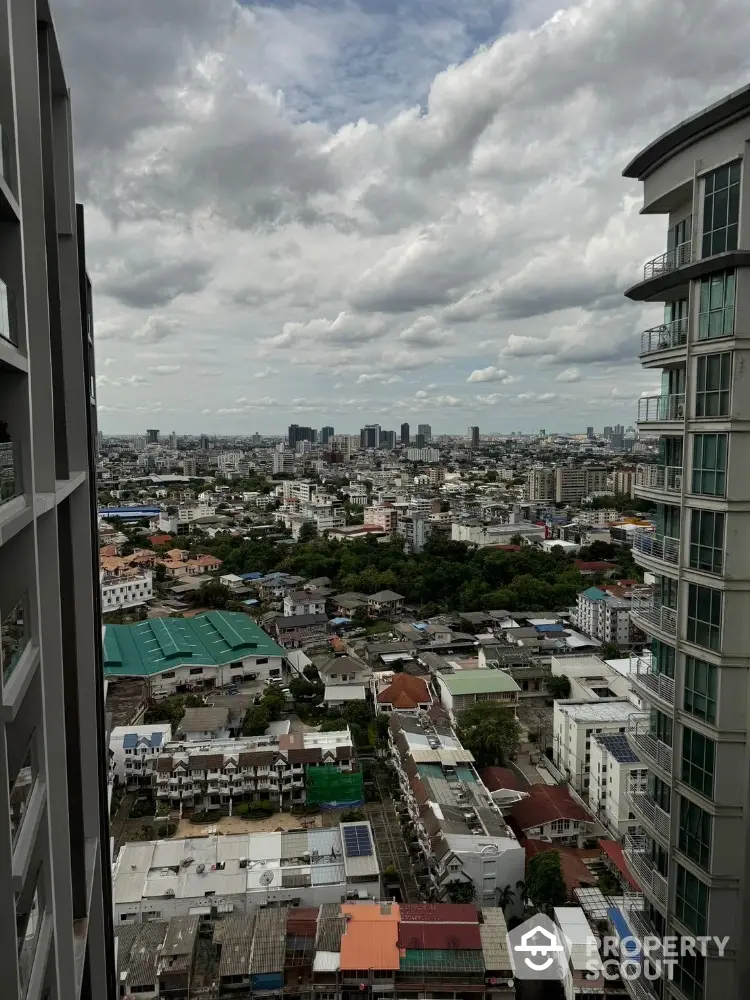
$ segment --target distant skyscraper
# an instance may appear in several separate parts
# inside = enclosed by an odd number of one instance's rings
[[[314,442],[316,438],[316,431],[309,427],[304,427],[293,424],[288,427],[288,444],[290,449],[294,450],[298,442],[303,441]]]
[[[366,425],[361,429],[360,436],[360,445],[363,449],[374,448],[378,448],[380,444],[380,438],[381,428],[377,423],[372,425]]]
[[[479,427],[477,426],[471,426],[469,429],[469,435],[471,447],[473,450],[479,447],[480,436]]]
[[[147,429],[146,433],[147,437],[147,444],[159,444],[159,429]]]
[[[416,449],[421,449],[425,447],[426,439],[424,433],[418,432],[415,436],[415,441],[414,441]]]
[[[410,441],[410,427],[408,423],[402,423],[400,431],[400,436],[401,444],[408,445]]]
[[[611,426],[605,426],[603,430],[603,437],[608,440],[612,437],[613,430]]]
[[[396,446],[396,432],[391,430],[392,431],[381,431],[381,445],[389,450],[393,450]]]
[[[200,437],[200,442],[199,442],[201,450],[208,451],[210,446],[209,439],[208,435],[202,434]]]
[[[172,431],[169,438],[169,446],[171,450],[176,450],[177,446],[177,436],[175,431]]]
[[[418,433],[424,435],[425,440],[428,441],[432,438],[432,433],[430,424],[419,424],[417,429]]]
[[[593,440],[594,438],[594,429],[592,426],[588,426],[586,430],[586,436],[588,440]]]
[[[327,445],[330,439],[330,438],[334,436],[334,426],[324,426],[321,430],[320,434],[320,438],[322,445]]]

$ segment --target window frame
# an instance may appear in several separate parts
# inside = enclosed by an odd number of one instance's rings
[[[726,497],[726,479],[728,460],[729,436],[725,433],[695,433],[693,437],[692,445],[691,492],[698,495],[721,497]],[[712,442],[714,451],[713,464],[708,464],[706,454]]]
[[[723,591],[698,584],[688,583],[686,630],[686,640],[691,643],[713,651],[720,651],[723,627]],[[702,600],[710,602],[709,617],[699,617],[699,607]],[[714,620],[714,611],[718,607],[717,620]]]
[[[717,168],[706,174],[703,179],[701,254],[702,259],[738,249],[740,193],[742,175],[742,160],[736,159]]]
[[[708,885],[677,862],[677,868],[675,888],[675,915],[677,919],[697,935],[706,935],[706,930],[710,893]],[[695,900],[690,899],[688,893],[695,891]]]
[[[715,353],[698,355],[696,359],[695,380],[696,378],[694,416],[699,419],[727,419],[731,414],[731,400],[733,361],[732,351],[724,351]]]
[[[679,795],[679,820],[678,847],[680,851],[706,871],[710,871],[713,826],[711,814],[684,796]]]
[[[690,568],[717,575],[723,573],[726,530],[726,514],[722,511],[716,511],[699,508],[692,508],[690,516],[689,560]],[[708,544],[707,535],[713,544]],[[719,539],[720,544],[716,544]]]
[[[685,673],[683,689],[683,709],[694,717],[711,725],[715,725],[716,721],[718,698],[718,669],[715,665],[696,657],[686,655],[685,662]],[[696,685],[698,675],[702,674],[704,679]]]
[[[713,800],[714,796],[716,761],[716,742],[687,726],[683,726],[680,778],[691,788],[709,800]],[[696,748],[700,748],[698,755],[703,760],[696,760]]]
[[[698,341],[712,340],[735,335],[736,269],[728,269],[702,278],[699,287],[698,329],[697,336]]]

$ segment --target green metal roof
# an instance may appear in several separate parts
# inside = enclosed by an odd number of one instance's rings
[[[150,676],[185,665],[216,666],[241,660],[250,656],[285,656],[285,650],[272,640],[249,616],[239,612],[210,611],[187,619],[158,618],[131,625],[106,625],[104,636],[104,671],[107,676]]]
[[[443,674],[439,677],[452,695],[466,695],[482,693],[495,693],[520,691],[520,687],[510,675],[501,670],[491,669],[460,670],[453,674]]]
[[[581,596],[582,596],[592,601],[598,601],[606,598],[607,594],[596,587],[593,586],[582,592]]]

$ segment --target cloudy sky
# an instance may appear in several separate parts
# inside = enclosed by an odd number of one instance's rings
[[[430,422],[437,432],[462,432],[476,422],[484,433],[633,422],[636,397],[656,385],[635,363],[639,331],[660,321],[660,309],[627,303],[621,291],[636,280],[642,263],[665,249],[665,220],[639,217],[640,187],[620,174],[634,151],[680,119],[748,81],[750,30],[745,0],[596,0],[562,8],[552,0],[277,0],[267,5],[229,0],[54,0],[56,23],[73,100],[78,196],[87,206],[88,260],[94,286],[101,425],[106,434],[154,427],[188,433],[278,433],[290,422],[355,431],[364,423]]]

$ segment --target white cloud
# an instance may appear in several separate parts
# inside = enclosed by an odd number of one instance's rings
[[[466,381],[470,383],[481,383],[492,382],[509,383],[515,381],[514,377],[510,375],[507,371],[499,369],[495,366],[489,366],[485,368],[472,371]]]
[[[576,367],[570,367],[559,373],[555,378],[555,382],[574,383],[582,381],[583,377],[580,369]]]
[[[181,366],[177,364],[172,365],[166,364],[148,367],[149,373],[162,376],[170,375],[180,371]]]
[[[254,378],[259,379],[263,379],[271,377],[279,374],[279,370],[268,365],[265,369],[258,371],[254,373]]]

